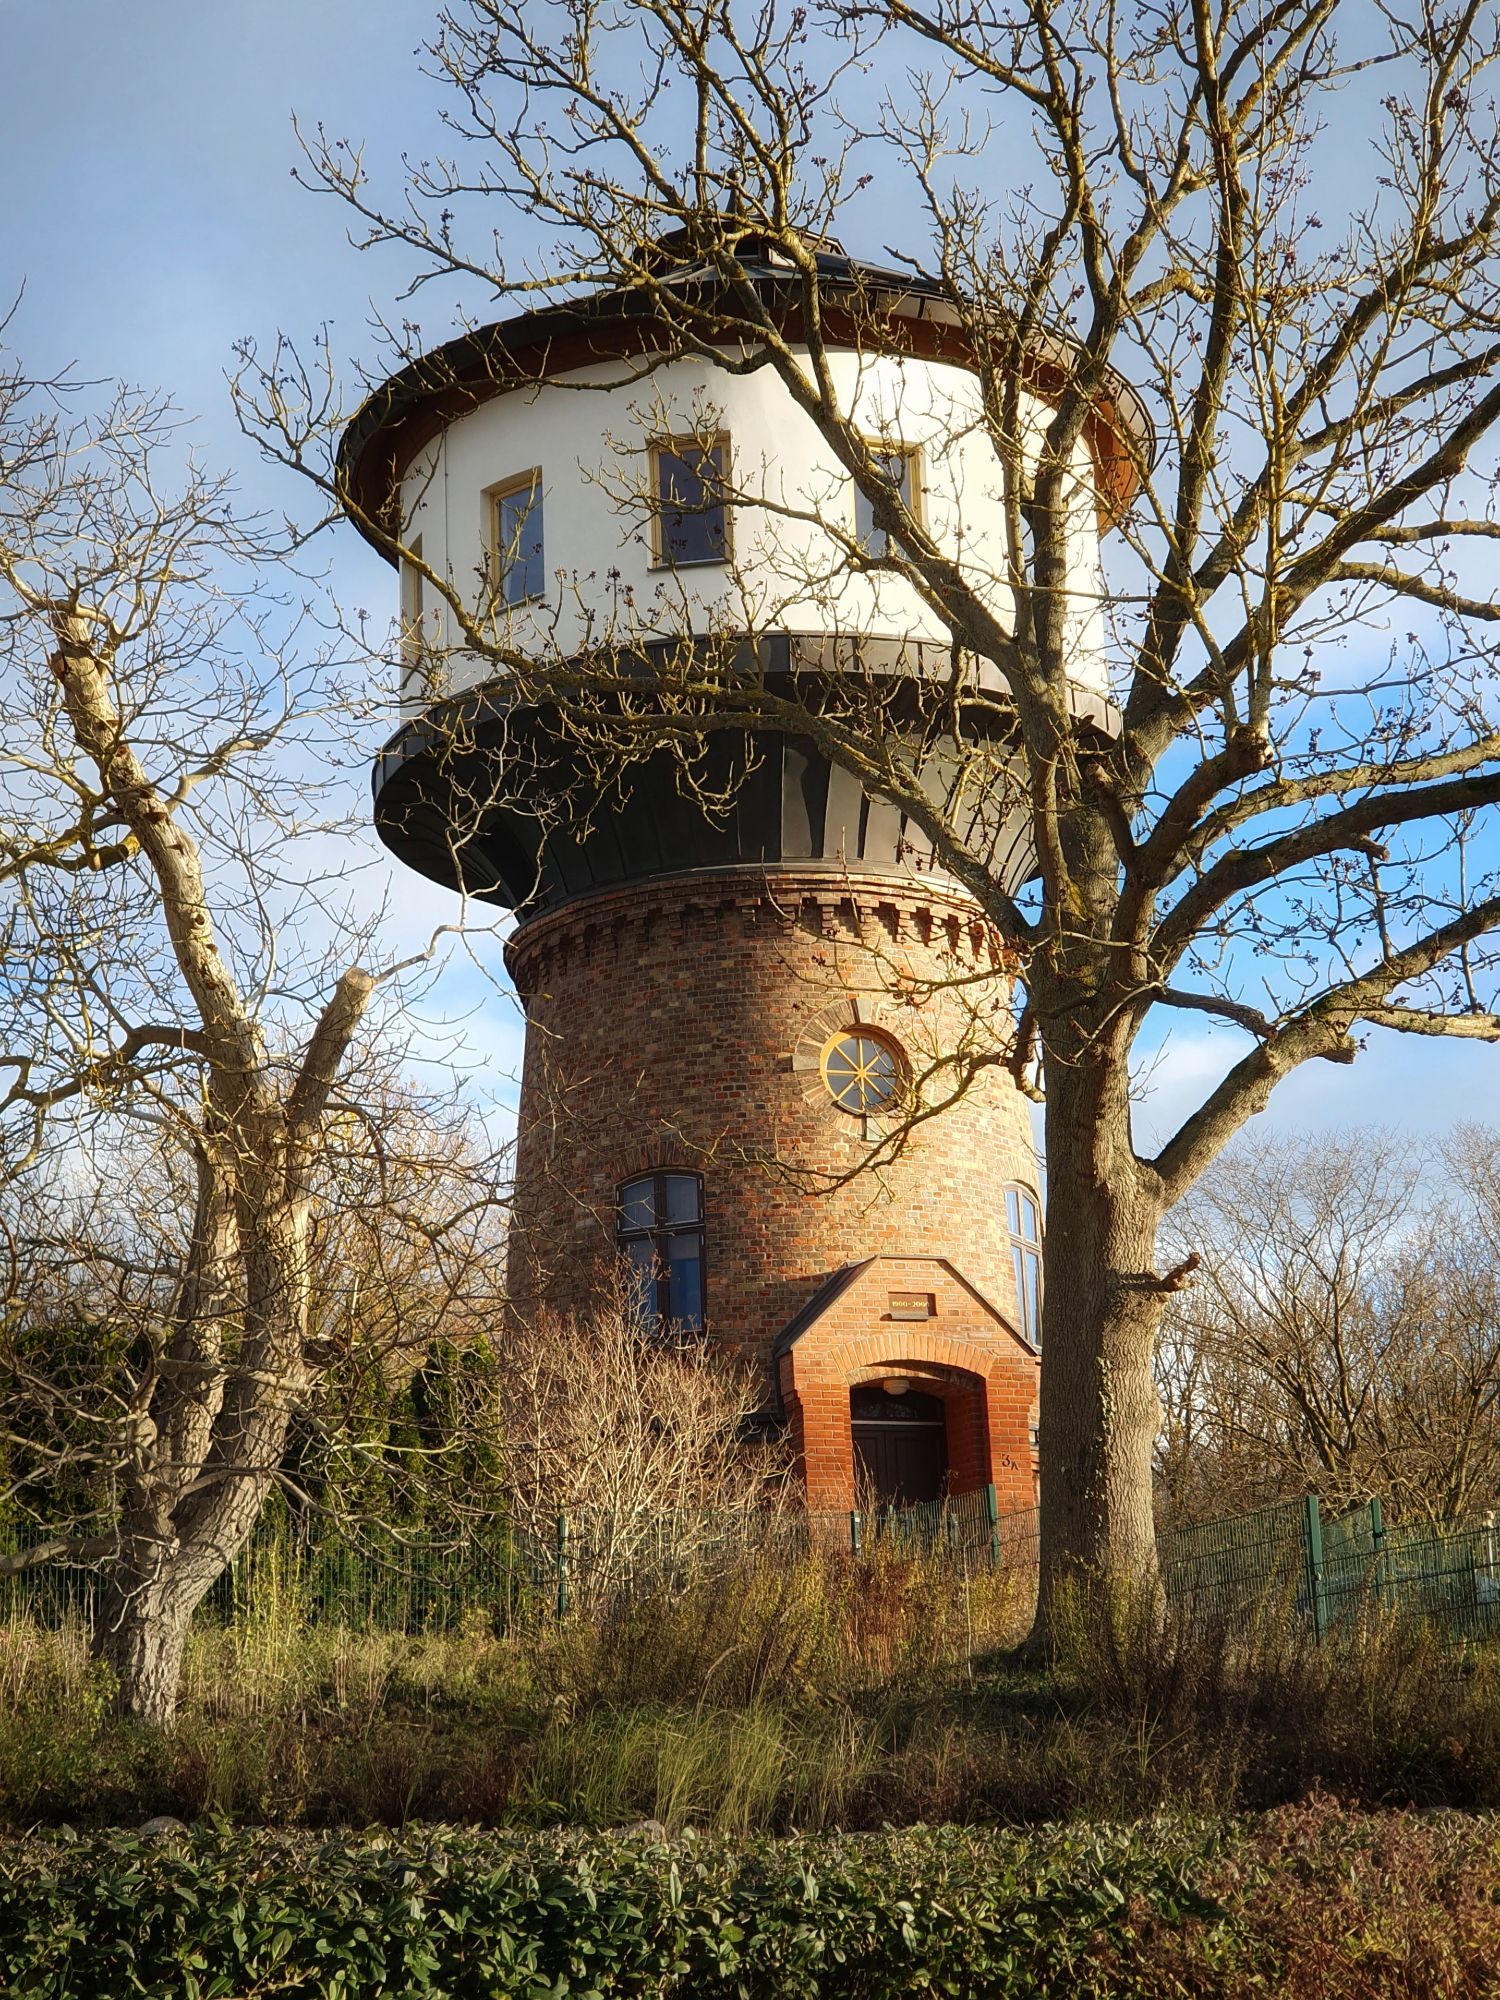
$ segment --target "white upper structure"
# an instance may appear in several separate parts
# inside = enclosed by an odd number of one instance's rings
[[[492,612],[497,637],[521,650],[571,654],[600,643],[631,645],[709,631],[946,642],[944,624],[903,578],[850,567],[883,543],[849,473],[769,369],[742,376],[697,359],[651,365],[637,358],[625,382],[619,364],[594,364],[509,389],[450,421],[412,457],[400,482],[401,539],[469,605]],[[1013,619],[1000,463],[984,420],[977,377],[963,365],[913,356],[834,354],[834,380],[850,417],[897,474],[919,520],[1008,629]],[[1080,690],[1105,694],[1099,555],[1101,500],[1093,454],[1081,445],[1071,514],[1070,632]],[[493,674],[493,667],[462,653],[457,621],[408,564],[402,610],[442,665],[440,680],[409,674],[405,702],[416,706]],[[698,511],[674,507],[699,475],[728,499]],[[1035,442],[1052,413],[1038,397],[1023,403]]]
[[[875,795],[806,740],[728,721],[705,742],[707,782],[724,786],[725,812],[687,814],[665,751],[640,771],[608,812],[571,828],[549,824],[551,791],[572,778],[544,710],[497,666],[494,651],[561,660],[612,647],[641,662],[641,686],[684,636],[755,642],[756,673],[811,683],[856,663],[891,689],[949,667],[950,629],[893,566],[874,504],[770,366],[739,369],[740,348],[672,354],[658,287],[643,285],[547,307],[466,334],[410,364],[367,399],[340,446],[339,489],[352,520],[402,572],[403,722],[376,760],[376,822],[389,846],[433,879],[537,912],[601,886],[668,870],[800,862],[910,873],[934,865],[922,818]],[[818,252],[820,330],[834,397],[925,535],[956,562],[1005,635],[1014,629],[1011,569],[1002,466],[983,401],[974,330],[939,285],[851,260],[829,245]],[[1065,608],[1075,706],[1100,729],[1111,731],[1099,551],[1100,530],[1128,503],[1153,442],[1144,410],[1128,385],[1111,376],[1090,405],[1065,502],[1070,547]],[[961,838],[1016,883],[1032,868],[1025,800],[1013,786],[963,787]],[[1023,351],[1018,475],[1025,485],[1077,353],[1051,335]],[[807,354],[802,282],[773,243],[740,241],[741,263],[790,352]],[[734,323],[717,275],[680,235],[654,247],[660,280],[711,328]],[[993,650],[971,664],[976,684],[999,696],[964,723],[1003,752],[1012,724]],[[944,802],[962,764],[964,745],[926,729],[919,784]],[[455,602],[481,631],[488,653],[468,648]]]

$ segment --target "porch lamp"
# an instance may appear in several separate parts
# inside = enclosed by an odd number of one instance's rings
[[[909,1378],[902,1376],[893,1376],[884,1379],[882,1383],[883,1388],[887,1394],[896,1397],[904,1396],[911,1386]]]

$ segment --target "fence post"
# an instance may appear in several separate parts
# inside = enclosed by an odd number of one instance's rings
[[[1372,1496],[1369,1503],[1369,1511],[1372,1551],[1371,1573],[1375,1588],[1375,1601],[1378,1608],[1385,1609],[1387,1600],[1385,1566],[1383,1558],[1385,1533],[1382,1502],[1378,1496]]]
[[[849,1517],[850,1545],[852,1555],[857,1558],[862,1554],[862,1524],[859,1510],[851,1510]]]
[[[559,1624],[565,1620],[568,1610],[568,1557],[567,1548],[568,1534],[566,1514],[559,1512],[556,1521],[556,1613]]]
[[[999,1568],[1001,1559],[1001,1544],[997,1488],[992,1481],[984,1488],[984,1507],[989,1530],[989,1544],[991,1568]]]
[[[1309,1494],[1304,1502],[1304,1547],[1315,1640],[1321,1643],[1326,1631],[1326,1611],[1322,1532],[1318,1496]]]

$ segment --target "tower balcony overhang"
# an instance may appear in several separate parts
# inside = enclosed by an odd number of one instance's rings
[[[523,698],[502,675],[440,701],[408,719],[381,749],[373,771],[374,813],[380,838],[403,862],[437,883],[533,917],[607,888],[666,874],[810,863],[904,874],[945,873],[919,806],[924,798],[993,879],[1015,890],[1035,869],[1022,786],[1005,781],[1004,749],[1015,725],[992,664],[955,684],[950,650],[939,646],[782,636],[742,642],[730,686],[743,694],[763,691],[771,719],[754,716],[754,702],[728,697],[721,717],[701,708],[685,731],[681,711],[674,717],[674,743],[627,756],[607,714],[591,728],[572,725],[556,706]],[[921,794],[902,803],[843,767],[815,723],[877,700]],[[1074,698],[1079,718],[1107,737],[1117,722],[1108,700],[1080,688]],[[681,642],[633,651],[644,693]],[[993,759],[990,783],[977,782],[965,762],[977,745]],[[945,701],[956,705],[966,743],[962,751],[942,713]],[[807,727],[773,713],[784,702],[801,712]]]

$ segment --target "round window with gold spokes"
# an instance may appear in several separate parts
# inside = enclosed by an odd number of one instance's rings
[[[907,1075],[904,1059],[896,1044],[864,1027],[841,1030],[825,1045],[820,1062],[823,1080],[836,1105],[855,1115],[875,1115],[895,1109],[905,1086]]]

